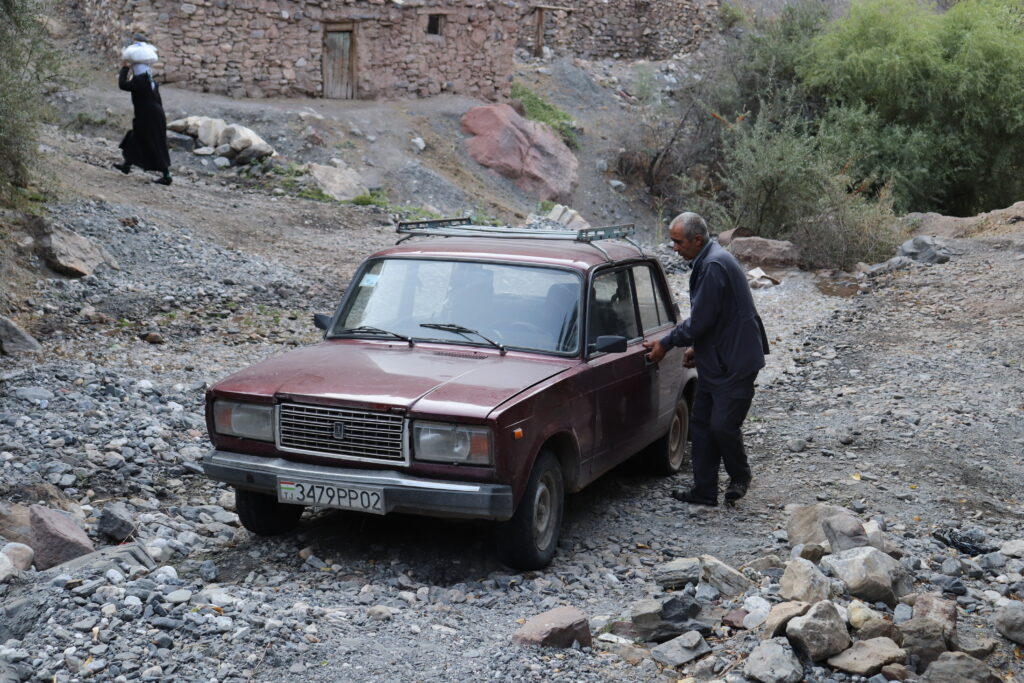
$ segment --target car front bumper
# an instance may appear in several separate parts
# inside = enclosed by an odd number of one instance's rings
[[[284,459],[255,456],[213,449],[203,458],[202,467],[207,477],[240,488],[277,496],[278,479],[298,479],[323,485],[369,487],[383,491],[386,512],[401,512],[434,516],[485,519],[503,521],[512,518],[514,507],[512,489],[509,485],[434,480],[415,477],[388,470],[349,469],[289,461]]]

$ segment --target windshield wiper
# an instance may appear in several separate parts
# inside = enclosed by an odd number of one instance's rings
[[[410,347],[414,347],[414,340],[410,337],[397,333],[371,326],[360,326],[351,328],[345,328],[335,331],[335,334],[358,333],[362,333],[378,335],[385,335],[402,340],[408,343]]]
[[[488,338],[477,331],[463,326],[451,323],[427,323],[419,325],[421,327],[451,332],[458,334],[469,340],[471,338],[467,335],[475,335],[499,350],[502,356],[508,352],[505,346]]]

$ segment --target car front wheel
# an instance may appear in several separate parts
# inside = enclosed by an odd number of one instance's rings
[[[668,476],[678,473],[682,468],[684,462],[689,425],[689,406],[685,398],[680,397],[677,402],[670,426],[667,433],[649,447],[649,461],[653,470],[658,474]]]
[[[252,533],[262,536],[269,536],[281,534],[290,531],[296,527],[303,512],[305,506],[280,503],[273,495],[235,488],[236,498],[236,510],[243,526]]]
[[[498,539],[499,553],[504,563],[511,567],[522,570],[540,569],[548,565],[553,558],[559,537],[564,505],[564,483],[562,473],[556,458],[551,453],[542,452],[536,461],[523,497],[512,519],[501,524]]]

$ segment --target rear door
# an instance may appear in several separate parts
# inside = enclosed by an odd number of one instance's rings
[[[658,341],[675,326],[675,317],[668,303],[670,293],[666,290],[664,278],[658,265],[648,262],[632,266],[632,272],[641,329],[645,341]],[[657,425],[654,429],[655,436],[667,428],[685,380],[686,372],[682,365],[682,350],[672,352],[659,364],[650,366],[657,404]]]

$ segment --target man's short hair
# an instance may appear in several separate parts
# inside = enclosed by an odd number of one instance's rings
[[[690,240],[698,236],[702,237],[704,242],[707,242],[709,238],[709,232],[708,227],[704,219],[698,214],[691,212],[683,212],[675,217],[670,224],[670,229],[677,226],[681,227],[683,231],[683,237]]]

